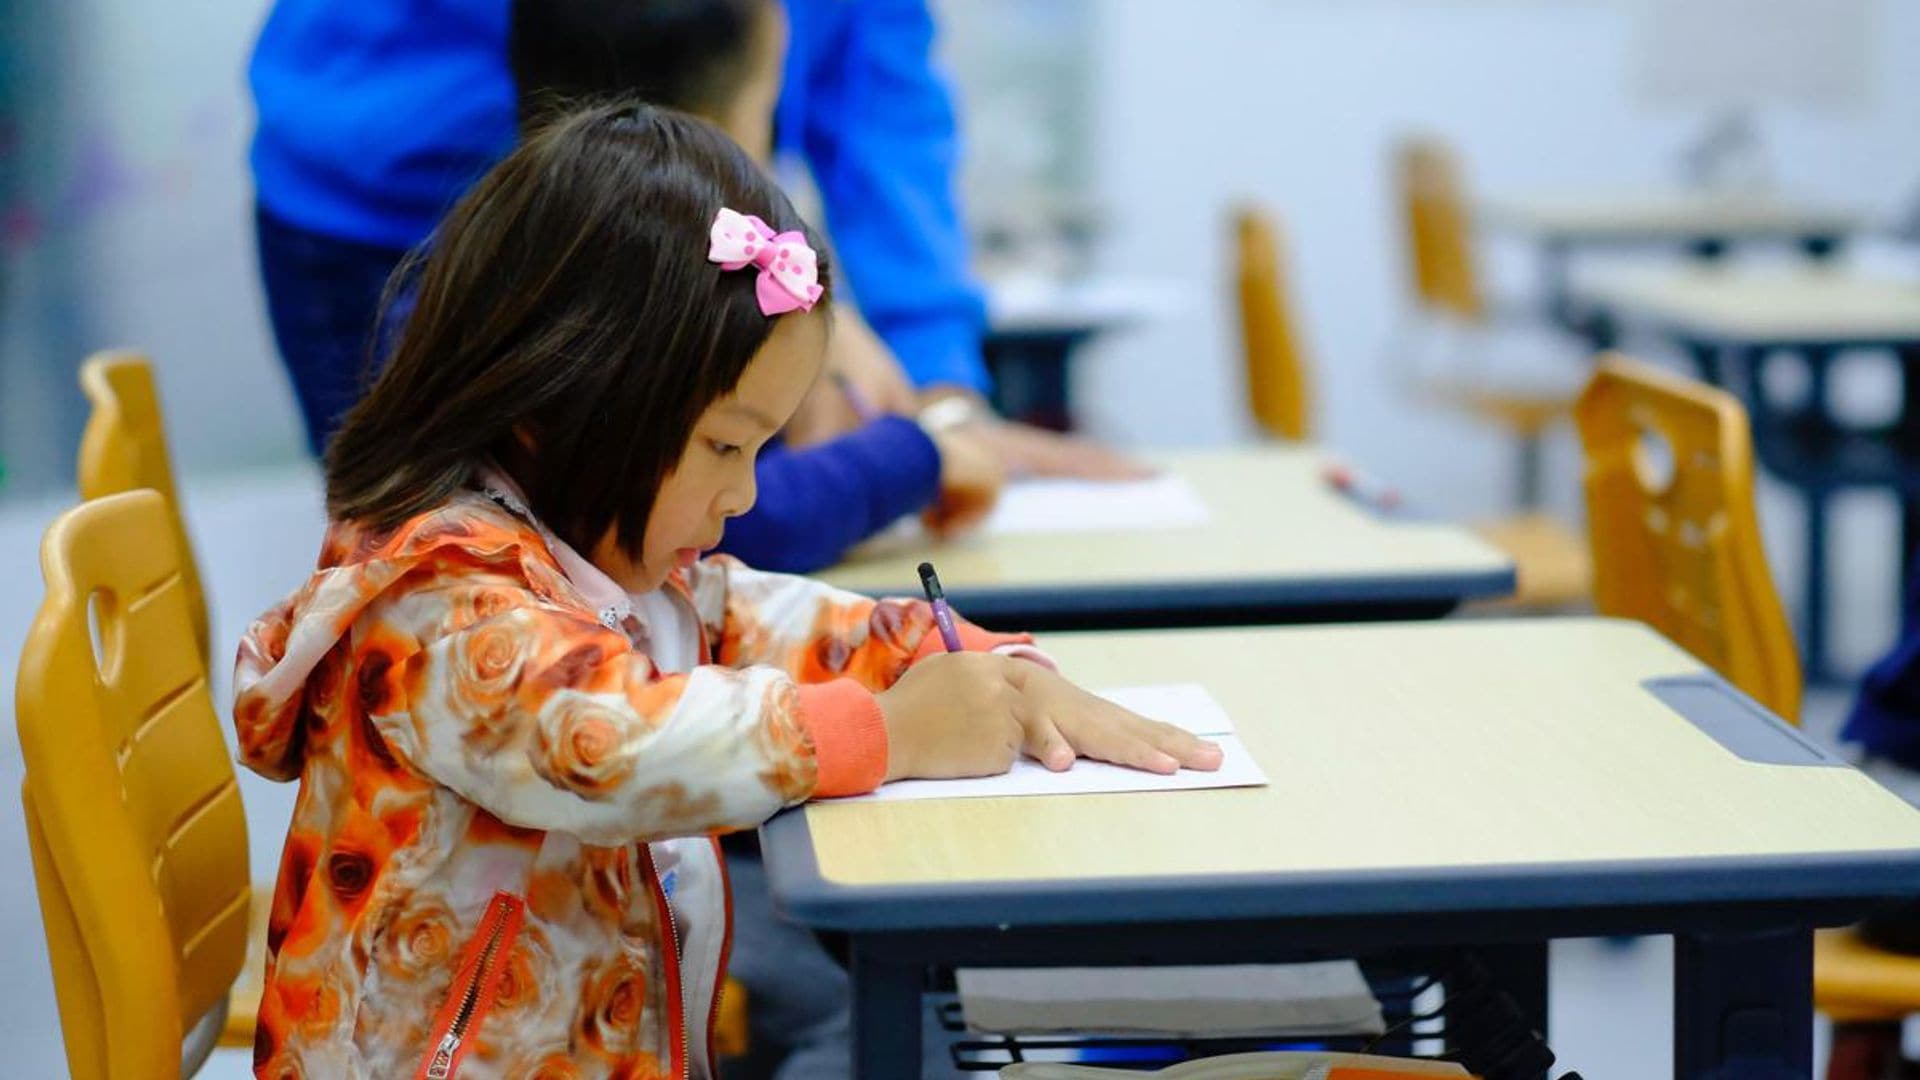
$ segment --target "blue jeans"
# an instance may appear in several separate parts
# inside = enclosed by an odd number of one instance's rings
[[[317,458],[345,413],[357,401],[375,371],[373,347],[386,281],[407,252],[334,238],[294,226],[256,206],[256,230],[260,267],[273,334],[304,420],[311,450]]]

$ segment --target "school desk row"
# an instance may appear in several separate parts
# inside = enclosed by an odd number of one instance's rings
[[[1675,935],[1675,1076],[1692,1080],[1768,1059],[1797,1076],[1811,1070],[1812,931],[1856,920],[1876,898],[1920,891],[1920,815],[1648,628],[1602,617],[1357,624],[1357,620],[1441,615],[1460,602],[1509,592],[1513,567],[1466,531],[1329,483],[1319,450],[1276,447],[1163,457],[1164,477],[1134,490],[1134,511],[1075,485],[1012,499],[984,534],[943,545],[890,536],[825,576],[871,593],[912,593],[919,559],[934,560],[958,612],[996,625],[1102,631],[1046,634],[1041,643],[1072,677],[1090,687],[1199,682],[1219,702],[1268,781],[1264,786],[1202,791],[816,803],[778,816],[761,831],[774,898],[786,918],[850,936],[858,1077],[917,1076],[927,968],[1272,962],[1471,946],[1496,959],[1504,984],[1539,1030],[1547,1031],[1546,947],[1553,938],[1607,934]]]

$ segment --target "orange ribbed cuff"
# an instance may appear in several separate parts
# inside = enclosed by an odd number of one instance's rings
[[[990,632],[962,619],[955,619],[955,626],[965,651],[989,652],[1000,646],[1012,644],[1030,645],[1034,643],[1033,635],[1024,633],[1012,634]],[[944,642],[937,627],[932,627],[922,639],[910,662],[916,663],[931,655],[946,651]]]
[[[813,744],[816,760],[816,783],[813,797],[834,797],[862,794],[874,790],[886,779],[889,746],[884,717],[874,694],[852,678],[842,678],[823,683],[798,686],[797,722]]]

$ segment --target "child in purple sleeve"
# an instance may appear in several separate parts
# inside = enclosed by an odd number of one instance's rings
[[[523,125],[584,101],[631,98],[686,111],[715,123],[764,163],[772,151],[774,106],[780,95],[787,38],[781,7],[772,0],[698,0],[694,2],[636,3],[631,0],[541,0],[514,4],[509,31],[509,52]],[[852,547],[900,518],[917,512],[935,532],[955,532],[978,522],[992,506],[1003,476],[997,456],[965,425],[944,425],[930,412],[926,422],[874,409],[842,380],[821,379],[810,408],[849,408],[865,414],[847,433],[803,448],[769,445],[758,468],[759,497],[753,509],[730,526],[720,549],[762,569],[803,573],[831,566]],[[837,313],[829,363],[886,352],[851,309]]]

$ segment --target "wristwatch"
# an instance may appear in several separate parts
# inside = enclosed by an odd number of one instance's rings
[[[991,411],[977,398],[963,394],[955,394],[940,399],[920,410],[916,416],[917,423],[931,435],[967,424],[985,420],[991,417]]]

